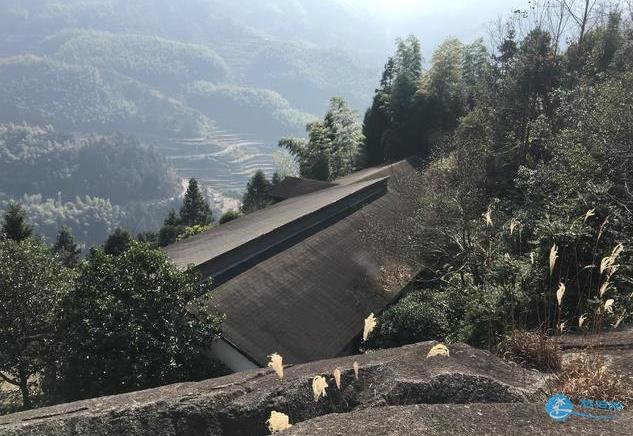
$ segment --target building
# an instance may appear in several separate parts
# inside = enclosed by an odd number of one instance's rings
[[[271,353],[282,354],[285,363],[298,363],[350,354],[357,346],[365,318],[371,313],[377,314],[396,299],[420,267],[415,245],[417,201],[416,197],[421,181],[418,161],[408,160],[385,166],[363,170],[331,183],[291,179],[272,194],[283,201],[165,248],[169,257],[180,266],[195,265],[205,277],[212,277],[216,286],[203,300],[206,307],[226,313],[222,340],[213,345],[213,355],[235,371],[265,366]]]

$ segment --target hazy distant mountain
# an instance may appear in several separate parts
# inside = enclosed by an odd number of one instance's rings
[[[342,96],[362,115],[370,101],[396,37],[413,33],[422,39],[426,57],[430,57],[431,49],[450,34],[469,40],[483,33],[481,24],[510,9],[506,1],[475,2],[468,0],[437,2],[398,0],[101,0],[24,0],[0,2],[0,127],[8,123],[27,124],[35,128],[50,125],[56,133],[109,135],[118,132],[137,137],[164,154],[181,178],[196,177],[210,190],[218,208],[226,208],[226,197],[238,197],[250,175],[260,168],[269,173],[274,170],[272,158],[279,137],[303,135],[306,123],[325,112],[330,96]],[[120,209],[127,225],[139,230],[157,223],[136,212]],[[44,198],[33,203],[60,211],[60,205]],[[36,150],[40,144],[26,140],[22,146]],[[0,187],[0,208],[9,194]],[[10,197],[40,193],[11,191]],[[60,168],[60,173],[74,174],[70,168]],[[142,204],[136,209],[148,211],[149,204]],[[61,188],[60,197],[72,194]],[[94,203],[97,209],[109,199]],[[31,186],[47,183],[36,179]],[[159,202],[164,209],[168,202]]]

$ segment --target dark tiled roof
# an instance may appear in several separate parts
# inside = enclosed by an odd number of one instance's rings
[[[335,186],[335,184],[317,180],[293,177],[286,177],[269,192],[271,196],[276,199],[285,200],[291,198],[308,194]]]
[[[294,237],[348,209],[358,203],[380,194],[385,191],[386,179],[376,179],[354,184],[338,186],[287,200],[216,227],[211,230],[166,247],[165,252],[179,266],[193,265],[200,268],[205,276],[214,276],[241,263],[245,260],[272,248],[287,239]]]
[[[224,337],[247,357],[263,366],[272,352],[279,352],[287,364],[333,357],[348,353],[350,345],[362,330],[364,320],[371,312],[378,313],[396,298],[408,279],[401,280],[396,286],[385,286],[385,271],[395,265],[397,271],[417,272],[419,266],[414,259],[416,253],[406,252],[402,244],[377,243],[374,232],[391,228],[402,222],[412,222],[418,203],[407,198],[416,188],[406,180],[420,179],[413,163],[405,161],[399,164],[368,172],[359,181],[291,199],[223,226],[186,244],[182,243],[168,249],[168,253],[180,264],[202,262],[212,256],[299,217],[369,186],[374,186],[378,181],[372,178],[390,176],[388,192],[367,199],[362,207],[356,206],[346,214],[334,217],[309,234],[287,240],[272,253],[228,280],[210,293],[212,298],[206,302],[227,315],[223,330]],[[410,237],[407,229],[398,228],[398,233]]]

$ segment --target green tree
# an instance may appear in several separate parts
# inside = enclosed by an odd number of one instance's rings
[[[6,382],[19,387],[25,409],[32,406],[29,388],[29,379],[44,370],[51,352],[54,348],[54,338],[56,309],[72,285],[72,274],[59,261],[49,247],[34,239],[28,239],[19,243],[12,239],[0,240],[0,320],[0,378]]]
[[[433,54],[431,67],[427,77],[426,91],[433,100],[436,111],[440,112],[436,117],[437,126],[451,132],[456,126],[458,118],[464,114],[465,108],[466,93],[463,75],[464,47],[459,40],[452,38],[442,43]]]
[[[308,140],[292,138],[284,138],[280,140],[279,146],[286,149],[299,163],[299,171],[302,177],[318,180],[329,180],[330,172],[329,162],[330,148],[330,140],[323,122],[317,121],[307,125]]]
[[[61,256],[64,265],[71,268],[76,266],[79,260],[79,257],[81,250],[75,242],[72,233],[68,228],[64,226],[59,230],[56,241],[53,247],[56,252]]]
[[[270,192],[272,185],[263,172],[264,171],[258,170],[251,178],[247,185],[246,191],[243,196],[241,209],[242,213],[247,214],[266,207],[272,203],[272,200],[270,196]]]
[[[174,209],[171,209],[168,215],[164,221],[163,225],[160,230],[158,236],[158,244],[160,247],[164,247],[173,243],[177,241],[178,236],[182,229],[181,221]]]
[[[201,281],[195,269],[182,270],[170,262],[162,251],[150,248],[147,244],[133,242],[129,249],[117,257],[109,256],[99,249],[93,251],[78,267],[78,276],[75,287],[64,299],[59,325],[59,350],[57,354],[56,382],[51,385],[52,394],[60,399],[69,400],[99,396],[147,388],[174,382],[203,379],[215,375],[218,368],[210,363],[205,353],[219,334],[222,318],[216,314],[205,315],[195,298],[210,291],[210,283]],[[190,315],[190,309],[198,315]]]
[[[123,253],[128,250],[133,240],[132,235],[128,231],[118,228],[109,236],[103,246],[104,252],[109,255],[117,256]]]
[[[142,232],[137,235],[137,241],[149,244],[151,247],[156,248],[159,246],[159,232],[153,231],[144,231],[146,232]]]
[[[19,242],[29,238],[33,233],[32,227],[27,223],[25,210],[17,203],[11,202],[8,206],[7,210],[4,215],[1,231],[1,236],[4,238],[13,240]]]
[[[376,164],[408,157],[414,154],[424,154],[424,136],[428,116],[425,112],[426,100],[418,98],[422,69],[422,59],[420,43],[413,35],[403,40],[398,40],[395,55],[386,63],[380,85],[376,91],[372,105],[365,115],[363,127],[365,153],[368,164]]]
[[[356,114],[347,104],[343,98],[333,97],[330,101],[329,109],[323,120],[312,123],[307,126],[308,140],[285,138],[280,141],[279,145],[289,151],[299,163],[300,172],[303,177],[319,180],[332,180],[347,175],[363,165],[365,160],[364,145],[364,139],[361,127],[356,119]]]
[[[210,208],[208,203],[205,199],[200,191],[197,180],[193,178],[189,181],[188,188],[186,192],[180,212],[181,223],[185,226],[189,227],[198,225],[205,226],[212,222],[212,217]]]
[[[240,217],[241,215],[239,211],[231,210],[229,210],[222,215],[219,221],[219,224],[224,224],[228,222],[232,221]]]
[[[330,169],[329,179],[332,180],[348,175],[364,164],[364,138],[362,133],[362,129],[357,120],[357,115],[355,111],[349,107],[344,99],[340,97],[333,97],[330,101],[329,109],[324,119],[324,126],[330,137],[329,145],[330,161],[329,165]]]

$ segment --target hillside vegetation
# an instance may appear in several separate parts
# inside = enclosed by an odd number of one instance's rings
[[[40,128],[23,125],[0,125],[0,210],[4,210],[11,198],[18,200],[23,204],[38,233],[50,240],[54,239],[60,226],[65,226],[73,230],[81,242],[93,245],[100,244],[113,229],[123,225],[135,231],[158,227],[161,219],[159,215],[165,213],[170,203],[166,200],[178,194],[180,188],[174,173],[165,158],[152,149],[131,138],[120,135],[110,136],[82,136],[59,133],[51,127]],[[146,206],[138,208],[139,203]]]
[[[203,81],[197,81],[186,88],[186,100],[189,105],[215,120],[221,125],[233,131],[241,130],[245,133],[256,135],[262,139],[273,140],[278,137],[279,132],[286,132],[290,134],[296,134],[304,129],[305,125],[314,120],[313,116],[293,109],[287,101],[277,92],[265,89],[248,88],[229,85],[216,85]],[[243,120],[248,120],[247,124]]]
[[[235,202],[251,175],[260,168],[272,174],[273,161],[270,150],[278,138],[299,135],[315,115],[325,112],[330,95],[344,95],[351,105],[362,109],[370,99],[372,84],[378,72],[374,47],[383,46],[383,36],[365,26],[369,16],[336,0],[319,2],[270,0],[266,2],[210,0],[138,0],[29,0],[0,3],[0,124],[14,123],[40,127],[51,126],[58,132],[102,135],[131,134],[169,158],[180,179],[199,178],[219,209]],[[160,219],[150,218],[143,207],[134,208],[92,183],[85,189],[71,188],[84,182],[77,172],[70,171],[62,188],[63,200],[78,205],[74,198],[76,191],[126,210],[124,223],[143,231],[160,224]],[[21,194],[16,189],[0,186],[5,198],[22,199],[22,195],[36,196],[45,205],[58,203],[56,188],[35,180]],[[172,197],[157,198],[141,189],[134,204],[168,204]],[[104,162],[98,154],[84,151],[81,158],[92,159],[93,167]],[[64,170],[52,162],[48,168],[57,173]]]
[[[90,132],[112,132],[147,133],[169,135],[194,133],[203,117],[194,111],[139,82],[118,74],[101,70],[91,66],[71,65],[45,58],[28,55],[0,60],[0,80],[3,84],[0,94],[3,104],[0,108],[0,122],[26,123],[36,125],[52,125],[63,130]]]
[[[426,339],[462,340],[492,348],[508,333],[521,329],[536,329],[549,336],[568,330],[595,331],[633,321],[632,269],[633,223],[633,130],[633,36],[632,15],[615,9],[585,9],[578,4],[578,10],[562,11],[538,5],[527,14],[507,21],[496,36],[497,44],[489,49],[480,42],[468,46],[453,38],[438,47],[428,71],[421,70],[420,44],[414,37],[400,42],[395,55],[389,60],[364,124],[368,159],[381,162],[415,153],[428,159],[423,188],[414,194],[421,203],[419,224],[422,236],[411,248],[422,250],[427,263],[415,289],[383,314],[372,346],[389,346]],[[567,27],[571,43],[563,48],[561,29],[547,25],[561,19],[575,22],[571,15],[587,18]]]
[[[176,89],[185,83],[200,80],[219,82],[226,80],[229,70],[223,59],[208,47],[169,40],[153,36],[126,34],[115,34],[104,32],[71,32],[69,37],[56,49],[54,57],[66,63],[75,64],[85,64],[116,71],[157,88]]]

